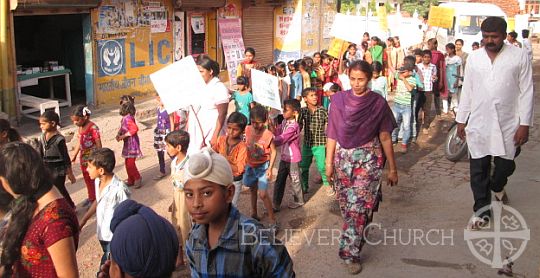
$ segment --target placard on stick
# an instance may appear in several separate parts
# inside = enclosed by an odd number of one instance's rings
[[[206,89],[206,84],[201,76],[199,71],[192,56],[188,56],[151,74],[150,73],[150,78],[165,107],[166,110],[170,113],[184,107],[191,105],[199,105],[202,101],[200,98],[202,91]]]
[[[263,72],[258,70],[252,69],[251,72],[253,97],[254,101],[258,103],[281,111],[282,110],[277,77]]]
[[[453,24],[454,10],[454,8],[434,6],[431,6],[429,12],[427,25],[432,26],[444,28],[451,28]]]

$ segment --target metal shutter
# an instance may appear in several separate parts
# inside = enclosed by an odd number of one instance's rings
[[[243,32],[244,46],[254,48],[256,51],[256,61],[262,65],[266,65],[273,62],[273,49],[274,45],[273,41],[274,19],[274,7],[267,5],[262,5],[258,6],[251,6],[243,10],[242,28]]]

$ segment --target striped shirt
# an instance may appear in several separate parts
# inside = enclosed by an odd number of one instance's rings
[[[192,277],[295,277],[292,261],[283,243],[274,237],[269,229],[263,229],[261,224],[241,214],[235,207],[231,205],[227,222],[216,246],[211,249],[208,246],[207,225],[195,224],[192,229],[186,246],[186,250]]]
[[[395,103],[407,106],[411,106],[411,97],[412,89],[410,92],[407,88],[403,80],[399,79],[399,77],[396,73],[397,85],[396,90],[396,94],[394,98]],[[416,86],[416,79],[414,76],[410,76],[405,79],[413,88],[413,91]]]
[[[435,65],[430,63],[427,67],[422,63],[417,64],[417,66],[420,71],[419,74],[421,74],[423,78],[423,83],[424,85],[422,90],[420,91],[433,91],[433,81],[432,77],[437,75],[437,69]]]

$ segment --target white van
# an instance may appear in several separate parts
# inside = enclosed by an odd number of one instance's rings
[[[482,21],[488,17],[492,16],[503,17],[506,21],[507,17],[501,8],[493,4],[462,2],[451,2],[447,3],[442,3],[438,6],[443,7],[453,8],[455,12],[454,13],[453,26],[451,29],[447,29],[447,42],[453,42],[457,39],[461,39],[464,40],[464,45],[463,50],[467,52],[472,51],[472,42],[481,42],[482,36],[480,28]],[[447,44],[439,41],[439,46]]]

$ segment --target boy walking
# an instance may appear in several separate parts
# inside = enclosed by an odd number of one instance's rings
[[[280,242],[270,230],[264,228],[256,221],[241,214],[236,207],[231,204],[234,193],[233,178],[231,167],[225,158],[210,149],[206,148],[190,156],[190,163],[186,171],[186,181],[184,189],[186,198],[186,205],[195,223],[190,234],[186,249],[192,277],[295,277],[292,261],[285,246]],[[209,169],[207,165],[213,165]]]
[[[421,99],[423,100],[422,103],[417,104],[422,107],[423,113],[423,134],[428,134],[430,125],[434,117],[431,108],[434,96],[433,95],[433,89],[434,81],[438,80],[437,73],[437,69],[435,65],[431,63],[432,54],[430,50],[424,50],[422,53],[422,63],[416,64],[423,81],[423,87],[418,90]]]
[[[299,121],[300,129],[304,129],[304,140],[302,148],[302,159],[300,164],[302,189],[304,193],[308,193],[309,185],[309,169],[314,156],[315,158],[316,164],[322,179],[323,185],[328,196],[331,196],[335,194],[327,179],[325,172],[326,142],[326,136],[325,132],[328,120],[328,113],[323,107],[317,106],[318,100],[318,96],[315,88],[307,88],[302,91],[302,96],[307,106],[300,109]]]
[[[222,135],[218,138],[217,142],[213,147],[214,151],[215,151],[227,158],[233,172],[233,183],[235,187],[235,191],[232,203],[236,207],[242,188],[242,181],[247,159],[247,149],[246,144],[242,139],[248,120],[241,112],[234,112],[227,118],[227,130],[226,135]],[[238,77],[242,79],[246,77]]]
[[[171,213],[171,221],[177,232],[177,235],[179,239],[179,248],[178,265],[184,265],[182,247],[183,243],[187,240],[191,226],[191,221],[189,217],[188,212],[185,206],[184,185],[184,171],[187,166],[189,158],[187,152],[190,140],[188,132],[181,130],[174,130],[165,137],[166,146],[166,150],[169,156],[174,157],[171,163],[171,175],[173,187],[173,201],[169,209]]]
[[[300,102],[295,99],[289,99],[284,102],[284,109],[283,114],[284,120],[282,124],[278,125],[274,132],[274,144],[281,147],[281,159],[277,176],[275,183],[273,197],[274,212],[279,212],[284,193],[287,177],[291,176],[291,186],[293,193],[294,201],[290,203],[288,207],[292,209],[298,208],[304,205],[304,201],[300,181],[300,177],[298,164],[301,160],[300,145],[300,128],[296,120],[301,107]]]
[[[113,235],[110,229],[110,224],[115,208],[122,202],[130,198],[130,191],[124,182],[113,173],[115,165],[115,156],[113,151],[107,148],[102,148],[94,150],[89,158],[87,168],[88,173],[91,179],[95,180],[96,199],[93,203],[80,222],[80,230],[84,227],[89,219],[96,213],[97,231],[97,236],[103,251],[100,266],[104,264],[107,259],[109,252],[109,245]]]
[[[402,67],[401,67],[396,75],[397,82],[396,93],[392,110],[398,127],[392,132],[392,142],[397,145],[398,138],[398,134],[401,127],[403,129],[402,148],[402,152],[406,154],[411,133],[410,124],[411,120],[412,108],[411,106],[412,92],[416,86],[416,80],[413,74],[415,66],[411,63],[407,63]],[[401,125],[402,121],[404,125]]]

